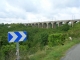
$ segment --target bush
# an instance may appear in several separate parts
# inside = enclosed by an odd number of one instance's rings
[[[58,33],[54,34],[49,35],[48,40],[49,47],[50,46],[54,46],[59,44],[64,45],[65,40],[66,36],[66,34]]]
[[[67,24],[65,24],[61,26],[56,28],[57,33],[58,31],[61,32],[65,32],[69,30],[70,28],[71,27]]]
[[[48,44],[48,33],[46,32],[39,32],[41,33],[36,33],[34,36],[32,44],[33,48],[34,46],[38,48],[36,49],[42,49],[43,47],[44,46]]]
[[[70,27],[68,24],[64,24],[61,28],[62,31],[68,31]]]
[[[42,32],[40,36],[41,44],[42,45],[44,46],[47,45],[48,39],[48,33],[47,32],[43,32],[43,34]]]

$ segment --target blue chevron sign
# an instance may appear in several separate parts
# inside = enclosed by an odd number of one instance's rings
[[[8,42],[18,42],[27,40],[27,32],[25,31],[17,31],[15,32],[8,32]]]

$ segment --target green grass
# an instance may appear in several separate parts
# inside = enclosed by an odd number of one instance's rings
[[[79,39],[75,39],[72,41],[68,41],[65,43],[66,44],[62,46],[62,45],[51,47],[46,46],[44,50],[40,51],[39,51],[31,56],[30,55],[30,60],[60,60],[62,56],[64,56],[66,51],[70,48],[76,44],[78,44],[80,41]]]

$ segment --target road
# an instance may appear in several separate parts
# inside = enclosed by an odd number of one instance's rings
[[[61,60],[80,60],[80,44],[77,45],[73,47],[67,52],[65,57],[61,58]]]

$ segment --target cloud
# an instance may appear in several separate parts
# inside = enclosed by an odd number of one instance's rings
[[[11,5],[24,10],[28,12],[36,12],[37,11],[37,7],[35,6],[34,2],[33,2],[30,0],[23,0],[25,1],[21,0],[8,0],[8,3]]]
[[[14,23],[12,22],[16,23],[21,22],[25,23],[26,21],[26,23],[29,22],[37,22],[46,21],[55,20],[59,20],[64,19],[62,20],[68,19],[72,19],[74,15],[74,18],[79,19],[80,13],[80,0],[75,1],[77,0],[0,0],[0,21],[4,23],[6,22],[7,23]]]
[[[77,0],[50,0],[53,5],[54,8],[60,8],[73,7],[80,7],[79,4],[80,6],[80,0],[75,1]]]

